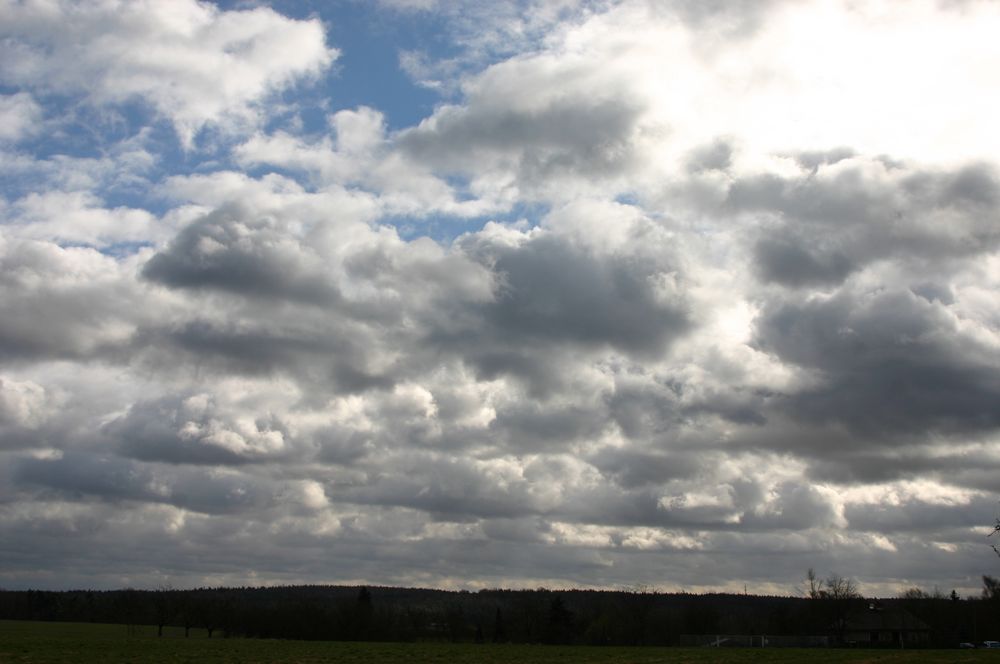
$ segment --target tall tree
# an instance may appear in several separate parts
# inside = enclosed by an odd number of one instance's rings
[[[982,593],[983,598],[990,601],[1000,601],[1000,579],[987,575],[983,575],[983,581],[984,587]]]
[[[500,607],[496,607],[493,635],[493,643],[502,643],[507,641],[507,636],[505,627]]]

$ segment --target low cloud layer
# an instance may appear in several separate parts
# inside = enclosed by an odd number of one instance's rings
[[[437,3],[388,3],[373,20],[435,25],[452,45],[447,53],[399,46],[399,90],[385,108],[340,85],[337,67],[366,67],[366,54],[332,42],[325,29],[347,15],[283,16],[282,6],[229,9],[194,1],[160,6],[28,2],[0,7],[3,69],[0,77],[0,243],[0,585],[15,588],[350,582],[456,587],[653,585],[666,590],[736,589],[792,593],[808,568],[851,576],[871,595],[917,585],[974,593],[996,561],[985,539],[1000,496],[1000,187],[991,126],[960,111],[994,104],[985,82],[1000,61],[978,26],[1000,24],[996,6],[970,2],[964,9],[804,2],[652,7],[645,3],[513,3],[477,14],[481,29]],[[924,79],[950,93],[949,103],[889,118],[865,100],[867,73],[843,47],[799,61],[799,38],[832,24],[864,45],[878,35],[923,63],[925,47],[912,39],[935,16],[942,40],[967,32],[958,56],[975,51],[981,68],[950,81],[935,67]],[[414,89],[442,95],[412,127],[391,124]],[[894,139],[897,123],[938,136],[908,146]],[[849,113],[831,102],[828,80],[854,81],[842,91]],[[901,99],[911,99],[910,69],[896,63]]]

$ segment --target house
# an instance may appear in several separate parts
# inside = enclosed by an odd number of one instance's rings
[[[873,601],[866,609],[853,612],[847,616],[844,626],[843,635],[844,642],[868,647],[917,647],[926,646],[930,640],[930,626],[901,607],[884,607]]]

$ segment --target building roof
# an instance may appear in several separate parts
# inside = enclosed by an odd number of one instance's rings
[[[869,608],[849,615],[846,621],[846,629],[850,631],[926,631],[930,629],[927,624],[904,609],[896,608]]]

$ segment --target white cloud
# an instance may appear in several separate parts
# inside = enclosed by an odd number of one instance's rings
[[[0,377],[0,425],[5,424],[28,427],[37,427],[47,417],[49,408],[47,403],[46,392],[42,386],[30,381],[18,381]]]
[[[172,229],[158,224],[156,218],[146,210],[124,208],[108,209],[103,206],[103,202],[88,192],[49,191],[38,194],[30,194],[15,202],[7,212],[8,234],[25,238],[51,240],[63,243],[86,244],[102,247],[120,242],[150,243],[166,236]]]
[[[459,217],[476,217],[507,207],[510,203],[500,192],[478,191],[475,197],[463,200],[461,191],[438,175],[427,165],[405,157],[392,149],[392,139],[386,135],[383,114],[366,107],[351,110],[342,110],[330,116],[329,123],[336,136],[313,138],[296,136],[280,131],[268,135],[256,134],[234,149],[234,155],[241,166],[271,166],[303,173],[315,189],[336,189],[342,186],[351,186],[373,193],[382,213],[388,215],[400,214],[424,217],[438,212]]]
[[[553,26],[542,46],[463,77],[460,98],[398,137],[402,148],[417,163],[429,162],[442,172],[458,172],[474,183],[505,176],[521,197],[569,199],[598,185],[609,195],[627,191],[659,196],[692,150],[724,137],[739,148],[734,166],[742,172],[759,170],[774,154],[803,148],[830,149],[845,145],[861,152],[949,165],[978,158],[991,159],[1000,147],[990,119],[1000,111],[994,72],[1000,69],[1000,49],[991,37],[1000,25],[1000,8],[987,2],[959,11],[943,11],[932,2],[913,2],[887,9],[832,1],[778,4],[756,31],[737,38],[711,38],[712,21],[681,23],[673,10],[660,10],[643,3],[626,3]],[[405,61],[426,77],[431,64],[412,54]]]
[[[6,141],[15,142],[39,131],[42,114],[42,110],[29,93],[22,92],[11,95],[0,95],[0,141]]]
[[[129,2],[106,0],[79,4],[66,1],[47,3],[33,2],[0,4],[0,56],[6,64],[1,75],[5,84],[21,86],[41,93],[79,93],[94,104],[114,104],[137,99],[149,104],[172,122],[183,144],[190,147],[198,130],[206,124],[253,124],[264,109],[258,105],[266,96],[303,78],[319,75],[338,55],[338,50],[326,46],[323,27],[318,20],[297,21],[282,16],[267,8],[223,12],[211,4],[192,0]]]

